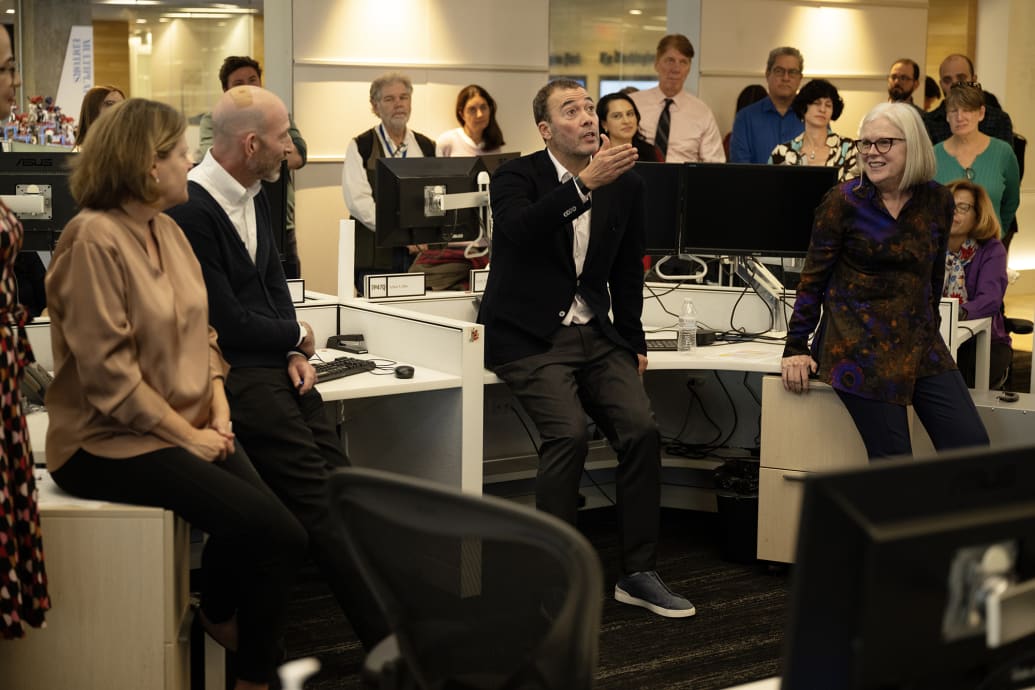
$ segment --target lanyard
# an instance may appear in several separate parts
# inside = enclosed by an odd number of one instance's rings
[[[398,157],[407,158],[408,148],[405,141],[396,149],[393,150],[390,140],[386,134],[383,124],[379,125],[379,130],[389,156],[393,158]]]

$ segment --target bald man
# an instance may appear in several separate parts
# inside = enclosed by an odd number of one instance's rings
[[[275,181],[292,146],[287,108],[276,95],[256,86],[237,86],[226,91],[213,110],[213,145],[204,158],[189,174],[189,202],[168,211],[185,232],[201,265],[208,293],[210,322],[219,334],[219,346],[232,369],[225,382],[234,434],[265,481],[307,529],[312,556],[361,641],[368,650],[388,634],[388,629],[349,556],[343,533],[332,515],[325,489],[330,471],[349,465],[333,427],[328,421],[321,396],[314,388],[316,374],[308,359],[315,350],[310,326],[297,319],[273,240],[269,204],[260,181]]]

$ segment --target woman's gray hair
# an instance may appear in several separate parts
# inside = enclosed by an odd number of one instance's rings
[[[917,108],[910,103],[890,102],[882,102],[870,110],[861,121],[859,129],[860,137],[863,129],[869,124],[880,119],[886,120],[901,132],[906,149],[906,161],[899,189],[903,190],[913,186],[933,179],[936,168],[935,157],[932,144]],[[858,155],[858,163],[861,173],[866,173],[862,155]]]

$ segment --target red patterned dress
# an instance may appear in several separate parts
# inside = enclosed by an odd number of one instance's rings
[[[0,421],[2,425],[0,432],[0,638],[17,638],[25,635],[24,625],[40,627],[44,626],[44,612],[50,607],[44,561],[32,457],[26,421],[20,407],[19,388],[23,368],[34,359],[24,328],[28,314],[16,301],[15,259],[22,243],[22,227],[15,215],[0,203]]]

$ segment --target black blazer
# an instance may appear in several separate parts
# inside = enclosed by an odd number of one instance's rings
[[[560,184],[549,154],[545,150],[507,162],[496,171],[489,186],[494,223],[490,273],[477,320],[486,326],[486,365],[492,367],[546,351],[578,291],[591,309],[606,336],[633,355],[647,352],[641,323],[643,279],[642,257],[645,245],[645,183],[631,171],[609,185],[593,190],[590,203],[584,204],[573,183]],[[589,246],[581,277],[575,275],[572,220],[592,206]],[[608,317],[613,308],[614,321]]]

